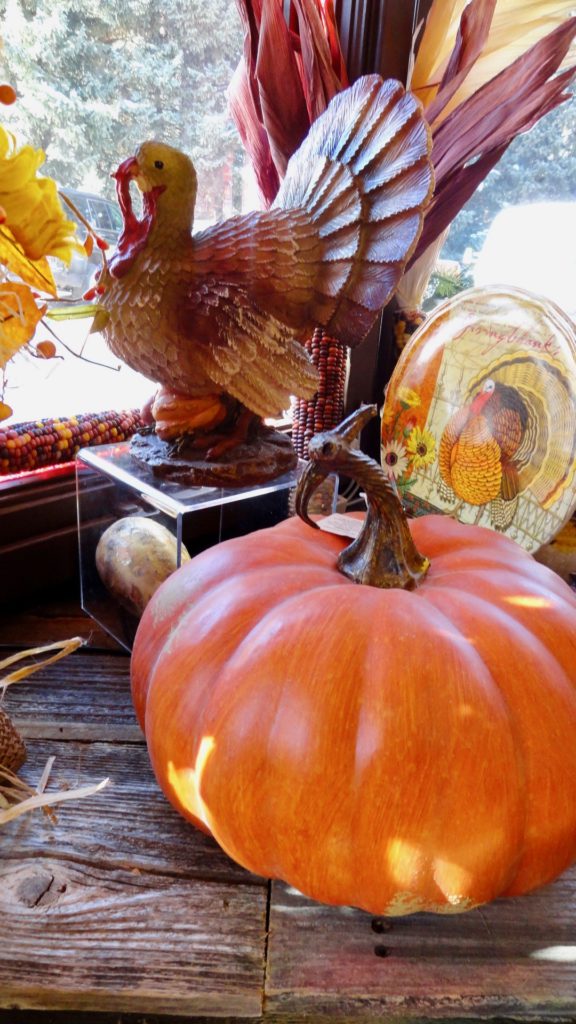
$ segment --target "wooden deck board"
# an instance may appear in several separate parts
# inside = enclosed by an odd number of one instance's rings
[[[57,805],[55,820],[37,811],[3,826],[0,838],[0,931],[11,939],[0,944],[0,1003],[25,1024],[27,1011],[73,1011],[79,1024],[85,1011],[178,1016],[197,1021],[204,1017],[253,1019],[261,1016],[266,942],[267,883],[245,872],[226,857],[214,841],[188,824],[170,806],[155,783],[144,741],[131,708],[128,657],[104,650],[79,651],[6,692],[4,705],[26,738],[28,757],[20,775],[35,787],[49,755],[55,757],[48,788],[54,790],[93,783],[110,776],[112,785],[92,797]],[[65,629],[46,630],[43,616],[34,617],[32,632],[14,633],[34,645],[58,637],[91,632],[66,611]]]
[[[0,916],[9,926],[10,942],[0,948],[0,1003],[5,1006],[110,1010],[132,1012],[260,1016],[263,971],[266,892],[263,888],[178,880],[146,874],[97,868],[60,859],[20,859],[0,865]]]
[[[450,916],[418,915],[393,919],[375,919],[360,911],[317,905],[284,885],[275,883],[272,888],[267,969],[266,1004],[269,1015],[279,1018],[310,1014],[338,1018],[395,1020],[504,1017],[520,1020],[555,1019],[572,1020],[576,1014],[576,868],[550,886],[517,900],[502,900],[466,914]]]
[[[28,743],[29,757],[20,774],[31,786],[36,786],[48,757],[56,756],[48,788],[53,791],[96,783],[109,776],[112,784],[95,795],[79,801],[68,801],[56,807],[57,822],[42,814],[17,819],[2,828],[2,859],[19,860],[31,856],[50,856],[83,864],[201,879],[265,886],[265,881],[250,875],[228,858],[212,839],[189,824],[168,803],[156,784],[144,745],[133,745],[33,740]]]
[[[6,707],[24,736],[51,739],[67,739],[105,741],[145,742],[136,719],[131,701],[128,657],[124,655],[86,651],[81,648],[68,657],[40,671],[24,683],[10,689],[6,696]]]

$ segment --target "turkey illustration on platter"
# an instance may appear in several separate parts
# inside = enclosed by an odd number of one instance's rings
[[[159,142],[147,142],[114,173],[125,226],[117,249],[98,280],[99,308],[95,322],[114,354],[161,386],[152,406],[156,438],[183,451],[183,445],[207,467],[240,465],[239,449],[264,443],[264,417],[275,417],[289,407],[291,396],[311,397],[318,388],[317,372],[301,343],[317,324],[351,347],[361,342],[395,289],[419,237],[433,186],[430,134],[419,103],[400,83],[370,74],[333,98],[291,160],[272,209],[232,217],[193,236],[192,232],[197,178],[189,157]],[[133,210],[130,181],[135,181],[143,195],[143,215],[138,219]]]
[[[502,531],[532,552],[555,536],[576,509],[576,328],[568,316],[546,299],[513,287],[472,288],[435,308],[408,343],[397,364],[388,387],[382,417],[382,463],[408,509],[416,516],[440,511],[462,521]]]
[[[522,352],[500,357],[469,383],[467,393],[468,401],[450,417],[439,443],[438,462],[441,481],[439,492],[443,500],[465,502],[476,507],[489,504],[491,524],[497,529],[506,529],[513,522],[520,494],[529,489],[542,507],[547,509],[555,502],[571,479],[570,475],[576,453],[576,397],[573,384],[562,365],[545,353]],[[543,374],[546,378],[546,390],[541,389]]]

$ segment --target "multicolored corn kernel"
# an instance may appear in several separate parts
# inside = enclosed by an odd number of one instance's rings
[[[138,409],[120,412],[112,411],[74,416],[67,419],[47,419],[11,425],[4,428],[0,425],[0,475],[14,474],[72,460],[80,448],[127,440],[143,426]]]
[[[344,397],[348,360],[346,347],[342,343],[326,334],[321,328],[316,328],[312,336],[304,345],[319,373],[319,389],[312,399],[297,399],[293,413],[292,442],[297,454],[301,458],[307,458],[308,443],[314,434],[331,429],[337,425],[343,417],[344,407]]]

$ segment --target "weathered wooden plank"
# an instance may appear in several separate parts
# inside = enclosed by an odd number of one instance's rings
[[[29,1010],[0,1010],[0,1024],[214,1024],[215,1017],[182,1015],[133,1014],[104,1013],[88,1011],[55,1011],[43,1010],[39,1011]],[[260,1024],[265,1018],[217,1016],[218,1024]]]
[[[572,1020],[576,1014],[576,869],[571,870],[549,887],[519,899],[500,901],[464,915],[442,917],[423,915],[392,919],[374,919],[361,911],[317,905],[277,882],[272,887],[266,993],[267,1015],[276,1020],[312,1015],[314,1019],[329,1018],[395,1020],[510,1017],[516,1020]]]
[[[88,638],[92,648],[121,652],[121,647],[97,623],[80,609],[79,596],[74,595],[51,601],[39,601],[25,609],[17,609],[14,613],[0,612],[0,645],[7,645],[13,647],[30,647],[54,642],[76,636]]]
[[[0,1009],[0,1024],[215,1024],[214,1016],[208,1017],[204,1015],[198,1016],[182,1015],[133,1014],[105,1013],[90,1011],[17,1010],[17,1009],[4,1010]],[[223,1017],[219,1015],[217,1018],[218,1024],[263,1024],[264,1018],[229,1016]]]
[[[129,659],[124,656],[79,650],[62,660],[41,670],[29,679],[11,687],[6,696],[6,707],[20,730],[25,736],[50,739],[69,739],[107,741],[144,741],[134,713],[130,693]]]
[[[56,758],[48,787],[53,790],[93,784],[109,776],[113,784],[91,797],[58,805],[56,822],[39,812],[13,821],[2,827],[0,839],[0,861],[23,861],[30,857],[44,856],[103,868],[147,871],[176,877],[212,879],[265,886],[265,882],[247,873],[224,854],[213,840],[184,820],[169,804],[157,786],[144,745],[134,745],[39,741],[34,739],[28,743],[28,759],[20,774],[31,786],[36,786],[48,757],[53,754]]]
[[[265,940],[266,890],[260,887],[201,883],[75,864],[59,859],[37,858],[0,864],[0,914],[8,941],[0,943],[0,1005],[21,1008],[94,1009],[127,1012],[252,1017],[261,1015]]]

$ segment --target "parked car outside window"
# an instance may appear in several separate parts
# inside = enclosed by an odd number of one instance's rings
[[[112,250],[116,247],[122,228],[122,219],[118,206],[112,201],[93,193],[63,187],[60,191],[71,201],[90,224],[97,234],[107,242]],[[100,269],[102,262],[99,248],[95,248],[90,257],[75,252],[69,265],[52,257],[50,261],[59,296],[68,300],[79,300],[91,285],[96,270]],[[78,237],[83,239],[87,230],[75,216],[72,210],[66,207],[67,216],[79,225]]]

